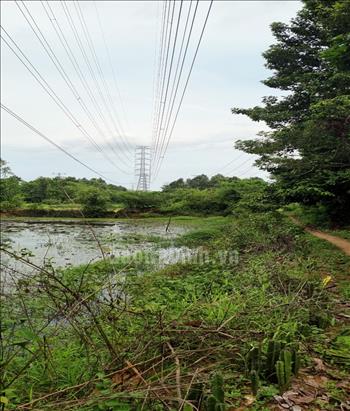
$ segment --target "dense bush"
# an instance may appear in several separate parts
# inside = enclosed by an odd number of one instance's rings
[[[82,211],[86,217],[99,217],[105,213],[108,209],[108,206],[110,199],[107,195],[96,189],[89,189],[81,195],[79,200],[82,205]]]
[[[170,188],[171,184],[165,187],[163,193],[165,199],[160,210],[177,214],[227,214],[240,210],[245,209],[253,211],[260,211],[263,207],[267,209],[271,208],[267,198],[268,183],[258,178],[240,180],[236,178],[232,179],[223,178],[214,180],[216,185],[206,189],[192,188]]]
[[[116,191],[111,193],[111,200],[115,203],[117,203],[132,211],[136,210],[140,210],[144,211],[159,208],[161,201],[161,197],[160,193],[156,192],[126,191],[122,191],[116,192]]]

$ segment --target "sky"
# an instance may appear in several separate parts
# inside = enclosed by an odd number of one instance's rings
[[[79,8],[71,1],[66,3],[66,9],[57,1],[44,2],[32,1],[21,2],[1,1],[3,36],[16,49],[6,33],[10,35],[32,65],[32,69],[49,85],[59,100],[73,117],[69,118],[54,102],[3,41],[1,47],[1,102],[72,155],[105,177],[107,181],[135,189],[134,150],[136,145],[151,145],[157,83],[162,3],[149,1],[97,1],[79,1],[80,10],[86,22],[93,48],[89,49],[79,18]],[[255,123],[243,116],[231,114],[231,107],[250,107],[260,104],[264,95],[279,95],[278,91],[269,89],[260,82],[272,74],[264,65],[262,54],[274,41],[269,26],[274,21],[288,22],[302,6],[299,1],[214,1],[179,115],[157,178],[152,181],[152,189],[158,189],[163,185],[180,177],[189,178],[202,173],[210,176],[218,173],[245,178],[256,176],[268,178],[267,174],[253,166],[255,157],[234,149],[235,140],[254,138],[260,130],[268,129],[263,123]],[[91,178],[97,175],[72,159],[2,110],[1,115],[1,158],[7,161],[15,174],[28,181],[39,176],[68,175]],[[184,71],[187,75],[208,7],[210,2],[202,0],[199,4]],[[51,60],[20,10],[37,25],[55,56]],[[71,54],[66,53],[54,28],[61,29]],[[71,16],[83,48],[81,49],[66,15]],[[183,5],[183,18],[190,3],[186,1]],[[186,75],[179,86],[182,91]]]

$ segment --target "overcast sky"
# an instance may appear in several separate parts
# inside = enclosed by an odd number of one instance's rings
[[[274,21],[288,22],[302,6],[298,1],[214,1],[206,29],[181,110],[163,164],[153,188],[157,189],[165,183],[180,177],[189,177],[203,173],[210,175],[218,173],[245,177],[266,175],[252,166],[254,158],[234,149],[234,140],[254,137],[264,126],[241,116],[231,114],[230,107],[249,107],[260,103],[262,96],[276,93],[260,83],[271,74],[265,67],[261,53],[274,42],[269,26]],[[81,160],[110,179],[131,188],[134,183],[134,153],[125,149],[122,143],[111,139],[114,130],[112,122],[103,122],[92,104],[89,96],[57,36],[52,24],[59,24],[69,44],[79,66],[96,99],[100,97],[94,84],[60,2],[50,1],[53,21],[49,19],[41,3],[37,1],[24,2],[77,92],[80,101],[68,87],[45,51],[14,1],[1,1],[3,26],[40,74],[103,150],[109,161],[91,144],[50,98],[3,42],[2,47],[2,103],[21,116],[36,128]],[[118,90],[115,85],[93,1],[79,1],[92,38],[101,70],[126,136],[131,145],[151,143],[154,102],[154,74],[157,69],[155,55],[159,38],[161,3],[130,1],[97,1],[96,3],[117,80]],[[13,171],[26,180],[58,173],[90,178],[95,175],[55,148],[7,114],[2,111],[2,158],[8,161]],[[201,0],[189,57],[191,58],[209,2]],[[66,3],[84,42],[84,37],[73,2]],[[99,133],[82,108],[83,103],[98,121]],[[184,11],[190,5],[186,1]]]

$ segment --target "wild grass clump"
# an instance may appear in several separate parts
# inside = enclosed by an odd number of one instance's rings
[[[289,221],[277,212],[270,212],[259,214],[243,214],[241,218],[233,220],[231,224],[225,227],[221,231],[222,235],[220,239],[220,243],[224,243],[226,247],[239,249],[241,253],[257,253],[269,251],[280,253],[289,253],[303,249],[306,243],[304,234],[301,228]]]
[[[190,232],[183,235],[177,239],[176,238],[175,244],[180,245],[191,247],[194,247],[202,245],[213,240],[219,236],[217,235],[221,232],[217,229],[212,228],[208,228],[206,229],[202,229]]]

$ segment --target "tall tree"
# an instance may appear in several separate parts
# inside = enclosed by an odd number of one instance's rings
[[[186,181],[186,185],[191,188],[205,189],[210,187],[210,185],[209,178],[204,174],[200,174],[202,175],[198,175],[191,179],[187,179]]]
[[[181,178],[163,186],[162,189],[163,191],[167,191],[184,188],[186,187],[186,183],[184,182],[183,178]]]
[[[0,159],[0,207],[2,211],[9,211],[15,208],[21,204],[21,179],[14,175],[6,161]]]
[[[247,109],[233,108],[232,113],[248,115],[253,121],[264,121],[269,127],[271,131],[258,133],[260,138],[238,142],[237,147],[248,153],[259,155],[257,165],[271,173],[275,180],[274,188],[276,193],[284,202],[297,201],[303,204],[322,205],[333,219],[342,221],[350,219],[348,211],[350,204],[350,1],[328,0],[304,0],[304,6],[295,19],[289,24],[273,23],[271,27],[276,41],[264,54],[267,68],[273,70],[272,76],[262,82],[267,86],[288,92],[286,96],[278,98],[274,96],[263,97],[263,106]]]

